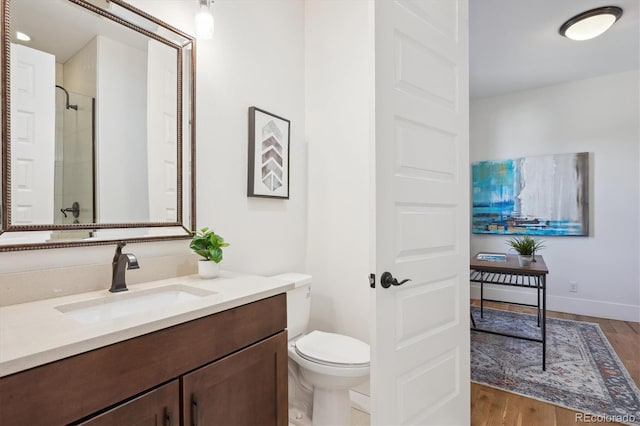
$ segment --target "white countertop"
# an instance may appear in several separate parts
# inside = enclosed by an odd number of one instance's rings
[[[197,275],[174,278],[129,286],[129,291],[115,294],[109,293],[108,289],[8,306],[0,308],[0,377],[155,331],[236,307],[278,294],[294,288],[293,284],[273,278],[237,274],[223,271],[216,279],[200,279]],[[115,298],[128,294],[173,284],[178,284],[216,292],[211,295],[179,303],[169,308],[148,310],[109,320],[102,320],[93,324],[82,324],[55,308],[62,305],[96,299]]]

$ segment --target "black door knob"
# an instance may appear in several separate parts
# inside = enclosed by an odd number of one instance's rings
[[[411,279],[405,279],[399,282],[393,277],[391,273],[387,272],[384,272],[381,276],[381,284],[383,288],[388,288],[393,285],[394,286],[398,286],[403,284],[409,281],[411,281]]]

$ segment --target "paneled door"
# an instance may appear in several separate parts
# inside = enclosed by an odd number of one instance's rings
[[[11,220],[13,225],[40,224],[54,224],[54,219],[55,103],[55,56],[23,45],[11,44],[11,190],[12,200],[11,207],[12,215]]]
[[[287,336],[286,332],[281,332],[260,342],[185,375],[182,380],[183,388],[183,408],[184,424],[196,426],[262,425],[284,426],[288,424],[288,410],[287,377],[288,371]]]
[[[375,26],[375,260],[376,275],[374,297],[375,319],[372,330],[372,425],[469,425],[469,387],[468,260],[469,256],[468,131],[468,0],[399,0],[373,2]],[[380,283],[384,272],[389,272],[385,277],[385,287]]]

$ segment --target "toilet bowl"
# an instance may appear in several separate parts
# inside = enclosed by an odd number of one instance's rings
[[[289,368],[289,384],[300,388],[289,390],[290,399],[289,403],[290,407],[295,407],[295,416],[290,411],[290,422],[301,425],[308,424],[310,416],[313,425],[350,425],[351,405],[349,390],[367,380],[369,376],[369,367],[370,356],[369,345],[352,337],[339,334],[315,330],[306,330],[309,319],[311,291],[311,277],[303,274],[289,273],[273,277],[295,284],[296,288],[287,292],[287,326],[289,338],[288,351],[290,365],[293,362],[297,368]],[[312,389],[312,413],[302,413],[300,407],[309,407],[308,402],[295,400],[301,395],[305,395],[305,386]],[[290,377],[297,374],[301,377]]]

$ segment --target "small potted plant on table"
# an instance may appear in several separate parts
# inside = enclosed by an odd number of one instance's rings
[[[514,237],[506,241],[506,244],[516,250],[518,254],[519,266],[530,266],[531,262],[534,262],[535,252],[540,250],[545,247],[543,240],[536,240],[528,235],[524,235],[522,238]]]
[[[195,253],[203,257],[198,263],[198,272],[201,278],[215,278],[218,274],[220,269],[219,264],[223,258],[223,253],[222,248],[230,246],[230,244],[224,241],[224,238],[206,227],[198,231],[194,232],[190,247]]]

